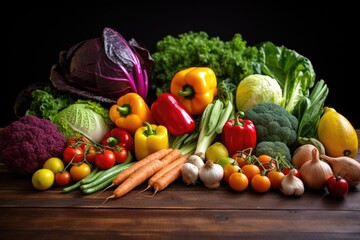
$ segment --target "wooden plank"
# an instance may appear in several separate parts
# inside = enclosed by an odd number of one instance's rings
[[[259,239],[263,237],[267,239],[282,239],[287,238],[302,239],[306,236],[318,239],[354,239],[360,235],[359,223],[360,211],[321,211],[303,210],[299,211],[277,210],[271,210],[265,211],[261,210],[179,210],[175,211],[171,210],[125,209],[114,209],[110,212],[106,209],[48,209],[40,208],[24,209],[20,212],[13,208],[4,208],[0,217],[0,236],[9,237],[41,236],[39,239],[56,239],[60,236],[71,236],[88,237],[101,235],[102,238],[109,237],[130,237],[134,238],[181,239],[189,237],[197,239],[216,239],[236,236],[248,239]]]
[[[151,191],[137,195],[138,192],[144,188],[146,184],[140,186],[120,199],[111,199],[100,207],[109,209],[122,208],[135,209],[140,207],[151,209],[214,209],[296,209],[310,209],[315,210],[319,209],[332,211],[335,210],[360,210],[359,197],[359,186],[351,190],[345,198],[341,199],[335,198],[328,195],[325,190],[319,192],[307,191],[300,197],[285,196],[279,191],[272,191],[261,194],[257,193],[250,189],[242,193],[235,192],[225,185],[216,190],[211,190],[201,185],[186,187],[180,180],[171,185],[165,190],[152,197],[148,197],[153,193]],[[70,207],[85,208],[95,208],[99,207],[107,196],[112,194],[110,189],[96,197],[96,194],[86,195],[82,194],[80,190],[69,193],[63,193],[60,188],[44,191],[35,191],[31,189],[19,191],[17,189],[11,190],[0,190],[0,206],[5,207],[13,207],[24,206],[29,207],[66,208]],[[219,205],[219,201],[228,203]]]

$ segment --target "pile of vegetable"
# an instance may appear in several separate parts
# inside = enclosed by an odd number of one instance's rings
[[[151,54],[133,39],[128,42],[117,32],[109,28],[105,28],[101,37],[84,41],[61,53],[59,61],[51,70],[50,84],[32,85],[20,93],[15,104],[15,112],[21,118],[0,132],[0,157],[11,171],[34,176],[32,180],[35,188],[41,190],[49,189],[54,183],[62,187],[65,193],[80,188],[85,195],[117,186],[106,200],[123,196],[148,180],[148,185],[143,191],[153,187],[155,193],[163,190],[180,177],[186,185],[202,184],[211,189],[216,189],[227,183],[233,191],[240,192],[250,188],[263,194],[271,189],[280,191],[286,195],[302,196],[306,188],[318,191],[326,189],[334,196],[343,196],[360,182],[360,163],[354,159],[358,150],[358,139],[355,130],[345,117],[331,108],[324,106],[329,90],[323,79],[318,80],[310,60],[293,50],[267,42],[250,47],[239,33],[229,41],[224,41],[217,37],[210,38],[206,32],[189,32],[174,36],[168,36],[158,42],[156,52]],[[64,166],[48,167],[50,158],[60,159]],[[342,185],[341,192],[335,187],[338,183]],[[14,145],[19,151],[11,155]],[[149,94],[156,88],[155,97]],[[41,187],[42,180],[47,183]],[[19,146],[26,146],[25,151]]]

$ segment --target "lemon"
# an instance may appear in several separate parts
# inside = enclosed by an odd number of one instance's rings
[[[216,163],[220,158],[225,157],[229,157],[229,153],[225,145],[220,142],[215,142],[206,150],[205,155],[205,159],[213,162]]]
[[[51,170],[54,174],[58,173],[60,170],[64,169],[64,163],[60,158],[54,157],[52,157],[45,161],[43,168]]]
[[[32,184],[36,190],[44,190],[48,189],[53,185],[55,177],[54,173],[51,170],[43,168],[38,170],[33,174],[32,179]]]
[[[325,107],[324,109],[324,113],[320,119],[317,131],[318,138],[323,145],[324,145],[326,154],[333,157],[347,156],[353,158],[356,156],[358,149],[358,139],[356,131],[352,125],[343,115],[339,113],[333,108]]]

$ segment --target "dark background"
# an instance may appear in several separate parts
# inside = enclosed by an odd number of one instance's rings
[[[58,61],[58,53],[83,40],[100,36],[104,27],[110,27],[116,30],[126,39],[134,38],[145,45],[148,50],[153,54],[157,42],[167,35],[176,35],[190,30],[195,31],[205,31],[211,36],[218,36],[225,41],[230,40],[235,33],[240,33],[250,46],[263,41],[270,41],[277,45],[282,45],[294,50],[310,59],[317,75],[317,80],[324,79],[328,85],[330,92],[325,104],[334,108],[351,122],[355,128],[360,128],[360,121],[358,113],[358,96],[359,92],[355,87],[354,78],[357,74],[351,70],[348,54],[352,52],[351,45],[353,32],[359,29],[352,27],[349,11],[351,6],[346,8],[339,6],[325,6],[318,8],[309,5],[297,6],[247,4],[239,3],[235,6],[222,1],[221,5],[214,3],[190,4],[182,2],[181,4],[171,3],[171,6],[142,5],[138,3],[126,6],[104,2],[100,4],[87,4],[80,8],[71,6],[51,8],[28,8],[22,9],[12,8],[7,10],[11,18],[3,20],[4,30],[7,40],[7,45],[3,46],[3,58],[7,71],[7,76],[2,81],[4,87],[1,95],[2,109],[0,128],[17,119],[12,111],[15,98],[18,92],[32,82],[48,82],[51,65]]]

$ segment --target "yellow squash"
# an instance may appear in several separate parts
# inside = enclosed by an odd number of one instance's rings
[[[358,149],[358,143],[359,145],[357,134],[353,126],[344,116],[339,113],[333,108],[325,107],[324,112],[319,122],[318,128],[317,130],[318,138],[325,148],[326,154],[333,157],[347,156],[353,158],[356,156]]]

